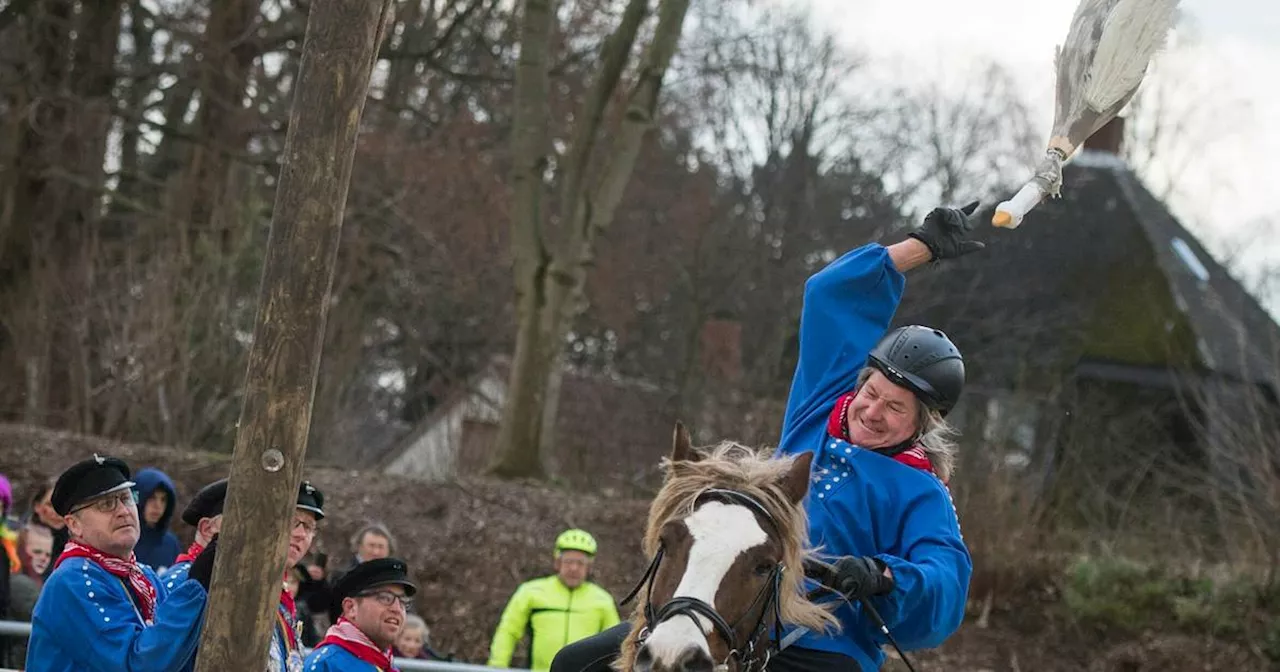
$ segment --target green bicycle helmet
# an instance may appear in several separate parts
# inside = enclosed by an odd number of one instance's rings
[[[570,529],[560,533],[555,542],[555,557],[559,557],[563,551],[568,550],[580,551],[594,557],[598,548],[596,540],[586,531],[579,529]]]

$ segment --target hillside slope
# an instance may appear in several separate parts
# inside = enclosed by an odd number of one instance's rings
[[[348,537],[368,520],[387,524],[401,543],[398,555],[407,560],[422,588],[416,608],[432,627],[432,638],[440,650],[456,652],[460,660],[484,662],[489,638],[507,598],[520,581],[551,571],[550,545],[557,532],[569,526],[583,527],[598,537],[601,548],[595,579],[619,599],[646,569],[639,542],[648,502],[579,494],[543,485],[474,479],[448,484],[427,484],[394,476],[333,469],[305,469],[305,476],[326,493],[326,516],[316,546],[331,555],[335,566],[349,561]],[[917,669],[954,672],[1010,670],[1124,672],[1261,669],[1242,650],[1209,640],[1154,636],[1104,647],[1040,614],[1037,597],[1019,608],[998,608],[987,629],[969,623],[939,651],[919,652]],[[228,456],[154,446],[126,444],[20,426],[0,425],[0,471],[11,478],[19,501],[29,496],[31,486],[97,451],[123,457],[135,469],[155,465],[174,478],[182,504],[203,484],[226,475]],[[192,531],[179,523],[176,531],[186,543]]]

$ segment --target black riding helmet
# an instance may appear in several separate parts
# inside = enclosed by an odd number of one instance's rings
[[[869,355],[869,364],[886,376],[891,382],[910,390],[927,406],[945,417],[957,403],[963,388],[965,377],[963,358],[953,342],[940,330],[917,325],[910,325],[893,330],[882,339]]]

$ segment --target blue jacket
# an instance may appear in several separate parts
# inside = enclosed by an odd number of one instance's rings
[[[192,663],[203,624],[207,594],[197,581],[188,581],[171,591],[158,581],[150,568],[143,566],[143,571],[156,589],[157,605],[153,626],[145,626],[123,582],[90,560],[83,558],[70,558],[55,569],[44,585],[34,610],[26,664],[27,672],[172,672]]]
[[[140,538],[134,549],[138,562],[149,566],[158,571],[170,566],[182,551],[178,537],[168,529],[176,506],[176,490],[172,481],[165,473],[153,468],[145,468],[138,471],[134,478],[139,496],[139,516],[141,524]],[[145,503],[158,488],[164,490],[168,496],[166,510],[155,526],[148,525],[145,520],[143,510]]]
[[[899,644],[906,650],[937,647],[961,625],[973,563],[961,535],[955,510],[946,487],[931,474],[831,437],[826,430],[827,418],[839,396],[853,389],[870,351],[887,330],[904,291],[905,278],[891,263],[886,248],[872,243],[847,253],[807,280],[800,326],[800,353],[787,406],[778,453],[783,455],[815,452],[811,489],[805,501],[811,542],[825,556],[873,556],[883,561],[892,571],[896,586],[892,593],[872,600]],[[887,641],[859,605],[846,603],[835,611],[843,628],[838,632],[804,634],[792,646],[842,653],[857,660],[865,672],[880,670]]]
[[[301,669],[302,658],[300,650],[286,642],[281,631],[282,623],[286,624],[298,634],[299,627],[297,619],[288,613],[282,604],[277,604],[277,616],[274,622],[268,655],[267,668],[270,672],[276,671],[287,672],[293,669]],[[187,583],[199,584],[189,577],[189,571],[192,563],[188,560],[174,565],[159,575],[159,582],[170,592]],[[195,655],[179,672],[193,672],[195,663]],[[296,637],[289,642],[296,641]]]
[[[167,584],[170,589],[188,578],[188,573],[193,562],[185,560],[176,563],[168,567],[157,572],[158,577]]]
[[[267,666],[268,672],[286,672],[301,668],[302,661],[301,650],[290,644],[299,643],[300,627],[297,619],[288,613],[284,606],[278,603],[268,653]],[[172,591],[186,583],[199,583],[189,577],[191,562],[184,561],[169,568],[159,579],[167,590]],[[294,630],[295,636],[286,643],[285,634],[280,629],[286,625]],[[194,654],[192,660],[178,672],[193,672],[195,663]]]
[[[331,644],[327,644],[316,648],[305,658],[304,667],[305,672],[376,672],[379,668],[367,662],[363,661],[339,646]]]

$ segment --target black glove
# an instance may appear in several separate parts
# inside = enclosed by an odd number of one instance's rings
[[[818,562],[805,562],[805,575],[816,580],[843,595],[851,601],[887,594],[894,589],[894,580],[885,575],[885,564],[878,559],[866,557],[843,556],[830,565]]]
[[[198,582],[205,588],[206,592],[209,590],[216,553],[218,536],[216,534],[210,542],[192,563],[188,571],[188,576]]]
[[[983,249],[986,245],[979,241],[968,240],[968,236],[973,229],[973,223],[970,218],[980,203],[975,201],[961,209],[949,208],[935,208],[925,217],[922,228],[909,234],[909,237],[919,240],[927,246],[934,261],[954,258]]]

